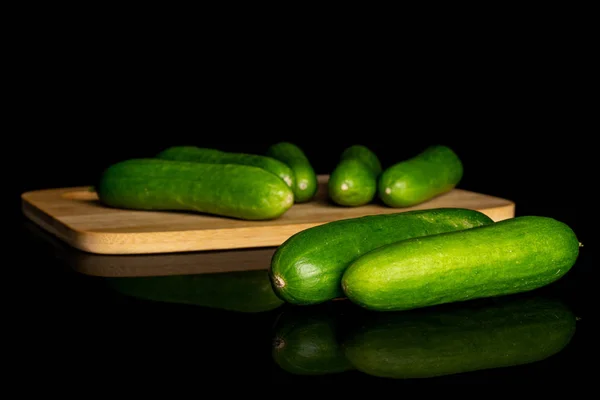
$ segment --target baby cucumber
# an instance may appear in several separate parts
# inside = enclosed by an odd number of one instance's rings
[[[397,163],[384,170],[380,175],[378,181],[378,196],[385,205],[392,207],[407,207],[419,204],[450,191],[459,183],[463,175],[463,164],[455,152],[448,147],[440,145],[427,147],[423,152],[411,158]]]
[[[108,167],[101,176],[97,188],[99,199],[103,204],[118,208],[145,210],[173,210],[197,212],[248,220],[262,220],[278,218],[293,206],[293,193],[291,188],[275,175],[260,168],[246,165],[232,164],[211,164],[150,158],[148,159],[132,159],[119,162]]]
[[[328,194],[330,199],[335,203],[342,206],[354,207],[363,205],[372,201],[377,193],[377,180],[378,176],[381,171],[381,165],[378,158],[371,150],[364,146],[360,145],[354,145],[347,148],[343,151],[339,161],[330,175],[328,182]]]
[[[328,196],[336,205],[354,207],[367,204],[373,200],[376,194],[377,186],[376,177],[366,164],[356,159],[347,159],[339,162],[330,175],[328,182]]]
[[[157,154],[156,158],[169,160],[198,162],[203,163],[236,164],[258,167],[270,172],[280,177],[289,187],[293,188],[295,184],[293,171],[288,165],[276,159],[264,155],[222,151],[217,149],[205,148],[194,146],[173,146],[164,150]]]
[[[399,241],[379,248],[354,260],[345,271],[342,280],[342,289],[349,300],[367,309],[383,311],[405,310],[472,299],[498,296],[529,291],[550,284],[565,275],[575,263],[579,253],[579,242],[573,230],[564,223],[548,217],[534,216],[521,216],[485,225],[454,232],[447,232]]]
[[[302,203],[311,200],[316,194],[318,187],[318,183],[317,176],[313,167],[306,155],[296,144],[288,142],[280,142],[270,146],[266,151],[266,155],[282,162],[289,166],[292,170],[294,174],[294,185],[293,187],[296,203]]]
[[[494,221],[483,213],[473,210],[453,208],[441,209],[416,210],[380,215],[371,215],[334,221],[306,229],[293,235],[278,247],[273,255],[270,266],[270,277],[276,294],[289,303],[306,305],[319,303],[344,296],[340,283],[345,268],[358,257],[380,246],[404,239],[443,232],[459,230],[490,224]]]

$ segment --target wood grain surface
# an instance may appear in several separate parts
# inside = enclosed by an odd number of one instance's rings
[[[212,215],[182,212],[125,210],[108,207],[99,202],[96,193],[88,187],[79,187],[48,189],[27,192],[22,194],[22,210],[25,216],[45,230],[73,247],[86,252],[98,254],[147,254],[256,248],[277,246],[299,231],[332,221],[369,215],[403,212],[411,210],[447,207],[458,207],[481,211],[496,221],[514,217],[515,205],[513,201],[484,194],[457,189],[416,206],[404,208],[389,208],[376,201],[367,205],[349,208],[332,204],[327,197],[327,175],[319,175],[319,191],[312,201],[294,205],[280,218],[267,221],[246,221]]]

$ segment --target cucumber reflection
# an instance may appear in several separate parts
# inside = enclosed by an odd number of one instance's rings
[[[322,375],[342,372],[353,368],[346,358],[340,346],[338,337],[339,329],[336,318],[331,315],[326,308],[319,307],[309,308],[291,308],[280,314],[275,325],[275,333],[272,343],[272,357],[281,368],[291,373],[301,375]]]
[[[282,305],[283,301],[276,296],[272,288],[268,277],[267,270],[252,270],[203,274],[163,276],[106,278],[107,284],[113,289],[123,294],[142,299],[154,301],[195,305],[232,311],[252,313],[270,311]]]
[[[303,330],[310,332],[316,320],[306,315],[309,311],[292,308],[285,310],[277,324],[273,349],[274,361],[283,369],[292,373],[304,373],[308,365],[313,373],[330,373],[352,369],[377,377],[403,379],[435,377],[528,364],[545,359],[559,352],[569,343],[575,332],[576,317],[564,303],[554,298],[528,294],[420,309],[406,312],[381,313],[355,310],[348,303],[343,306],[348,312],[314,310],[321,326],[336,326],[336,336],[321,334],[301,334]],[[298,334],[289,335],[290,330]]]
[[[145,300],[161,302],[195,305],[224,310],[252,313],[274,310],[284,302],[276,296],[271,286],[267,271],[274,248],[260,248],[232,250],[165,254],[139,255],[100,255],[83,252],[69,246],[32,223],[25,223],[24,227],[34,240],[49,246],[58,258],[65,261],[68,266],[79,273],[105,282],[109,288],[121,294]]]

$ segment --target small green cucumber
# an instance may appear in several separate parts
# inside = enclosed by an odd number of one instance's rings
[[[337,164],[331,173],[328,182],[328,196],[335,203],[342,206],[357,207],[371,202],[375,197],[377,193],[377,178],[381,171],[381,165],[378,158],[371,150],[364,146],[360,145],[354,145],[347,148],[343,151]]]
[[[385,169],[380,175],[378,181],[378,195],[384,204],[391,207],[407,207],[416,205],[448,192],[455,188],[462,178],[463,174],[463,164],[455,152],[448,147],[440,145],[431,146],[412,158],[397,163]]]
[[[261,168],[270,172],[278,176],[291,188],[295,186],[293,170],[287,165],[276,159],[264,155],[234,152],[230,152],[209,148],[205,148],[194,146],[172,146],[162,151],[156,155],[156,158],[170,160],[206,163],[235,164],[252,166]]]
[[[338,205],[343,206],[354,207],[367,204],[373,200],[377,191],[377,181],[375,176],[366,164],[356,159],[346,159],[339,162],[330,175],[328,182],[328,195],[331,200]]]
[[[272,343],[272,357],[276,364],[285,371],[296,375],[322,375],[338,373],[354,369],[347,359],[339,345],[337,319],[325,310],[289,308],[284,310],[278,317],[275,326],[275,333]]]
[[[474,228],[453,232],[448,232],[400,241],[381,247],[353,261],[342,276],[342,289],[349,300],[367,309],[383,311],[405,310],[478,298],[498,296],[528,291],[550,284],[565,275],[575,263],[579,253],[579,242],[573,230],[566,224],[549,217],[535,216],[521,216]]]
[[[342,153],[340,157],[341,160],[350,159],[356,159],[361,161],[367,165],[377,176],[382,172],[382,165],[379,159],[375,153],[370,149],[366,146],[357,144],[347,147]]]
[[[284,302],[276,296],[272,290],[266,270],[243,271],[185,275],[130,277],[105,278],[106,283],[111,289],[128,296],[151,301],[182,304],[199,306],[243,313],[257,313],[271,311],[281,306]]]
[[[293,206],[293,190],[276,176],[260,168],[246,165],[230,164],[210,164],[149,158],[150,159],[130,159],[113,164],[103,171],[97,186],[97,192],[99,199],[103,204],[117,208],[144,210],[165,210],[198,212],[249,220],[264,220],[278,218]]]
[[[394,313],[368,313],[368,318],[360,318],[341,344],[347,358],[357,370],[372,376],[394,379],[419,379],[461,374],[484,370],[491,370],[533,363],[546,359],[560,352],[571,342],[576,330],[576,317],[567,305],[555,298],[535,296],[523,298],[512,298],[508,301],[471,304],[465,303]]]
[[[266,151],[266,155],[282,162],[289,166],[292,170],[294,174],[294,185],[293,187],[296,203],[302,203],[311,200],[316,194],[318,187],[318,182],[316,173],[309,159],[300,147],[293,143],[287,142],[280,142],[270,146]]]
[[[291,236],[277,248],[271,260],[270,275],[276,294],[289,303],[305,305],[320,303],[344,296],[341,286],[341,278],[346,267],[359,256],[380,246],[404,239],[449,231],[454,231],[490,224],[494,221],[483,213],[475,210],[452,208],[416,210],[388,214],[374,215],[337,220],[306,229]]]

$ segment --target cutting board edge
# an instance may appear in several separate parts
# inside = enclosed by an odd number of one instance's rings
[[[208,235],[214,237],[214,230],[174,232],[178,239],[174,241],[157,242],[155,233],[115,233],[81,232],[65,226],[62,222],[55,220],[57,224],[50,224],[26,206],[23,211],[29,219],[47,231],[75,248],[88,253],[108,255],[143,254],[164,254],[168,253],[239,249],[278,246],[291,236],[302,230],[326,223],[322,222],[289,225],[280,228],[276,237],[272,234],[266,236],[267,240],[261,237],[260,230],[271,231],[271,227],[245,229],[252,230],[252,235],[249,235],[245,247],[234,244],[238,239],[231,242],[223,241],[216,241],[219,245],[215,245],[214,241],[206,241],[204,245],[202,244]],[[514,203],[503,206],[483,209],[477,209],[496,221],[514,217],[515,208]],[[123,242],[129,236],[136,235],[135,244]],[[222,229],[222,233],[226,235],[231,233],[231,229]],[[168,237],[169,232],[163,233]]]
[[[82,231],[36,206],[36,197],[41,194],[51,192],[64,192],[78,190],[87,190],[93,186],[84,185],[82,186],[35,190],[26,192],[21,195],[22,211],[27,218],[51,234],[77,249],[91,254],[114,255],[141,254],[164,254],[182,252],[225,250],[278,246],[293,234],[305,229],[329,222],[321,221],[292,223],[278,226],[275,234],[271,226],[193,230],[152,232],[112,232]],[[513,201],[507,199],[457,188],[456,190],[473,193],[497,200],[500,205],[486,208],[474,208],[496,221],[514,217],[516,205]],[[329,176],[320,174],[319,179],[322,184]],[[244,246],[239,245],[240,234],[244,240]],[[236,233],[237,237],[230,239],[231,233]]]

